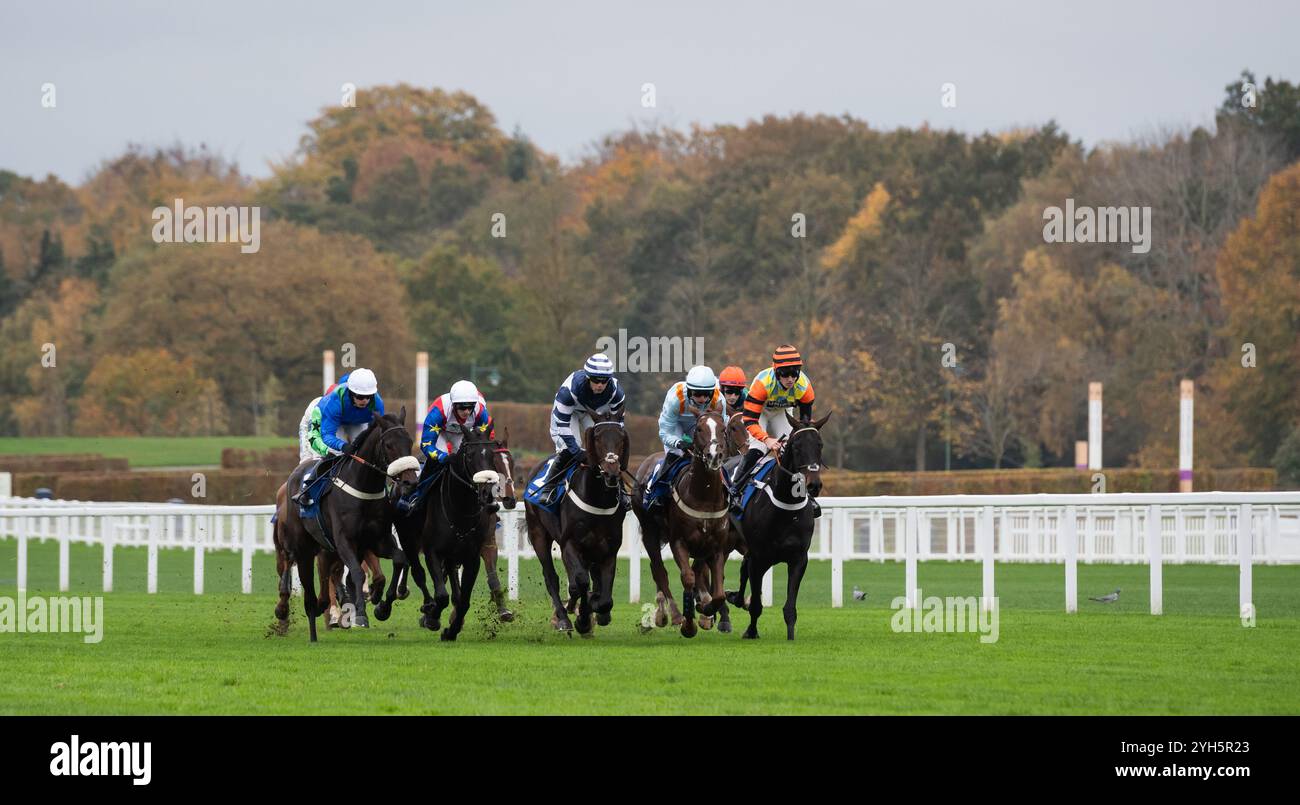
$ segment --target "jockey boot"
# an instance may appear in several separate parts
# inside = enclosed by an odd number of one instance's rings
[[[557,482],[563,471],[569,463],[568,453],[557,453],[542,481],[541,488],[537,499],[544,505],[549,506],[554,503],[557,492]]]
[[[743,460],[737,467],[731,481],[731,506],[738,511],[744,490],[745,480],[763,454],[763,450],[751,449],[746,452]]]

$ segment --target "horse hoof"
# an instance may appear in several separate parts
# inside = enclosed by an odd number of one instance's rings
[[[668,626],[668,617],[666,613],[660,611],[656,613],[654,621],[656,627],[662,628]]]
[[[431,631],[437,631],[441,628],[440,623],[437,619],[433,619],[426,615],[422,615],[419,620],[419,625]]]
[[[409,594],[409,588],[405,587],[399,587],[396,596],[400,600],[404,600],[408,598]]]
[[[440,640],[446,642],[454,642],[457,636],[449,628],[444,630],[440,634]]]
[[[370,625],[367,616],[359,614],[354,618],[352,625],[357,628],[369,628]]]
[[[612,619],[610,613],[598,613],[596,616],[596,621],[599,626],[608,626]]]
[[[672,626],[682,626],[686,621],[685,617],[679,614],[672,617]]]
[[[757,632],[753,630],[748,630],[742,635],[742,639],[752,640],[758,639],[759,636]]]
[[[375,607],[375,617],[381,621],[385,621],[391,616],[391,605],[382,602]]]
[[[277,620],[283,621],[288,619],[288,608],[287,604],[278,604],[275,608],[275,616]]]
[[[681,628],[681,633],[684,638],[692,638],[696,636],[697,632],[696,626],[693,621],[686,621]]]
[[[723,633],[733,633],[732,625],[730,621],[721,621],[718,625],[718,632]]]
[[[515,615],[510,609],[501,609],[498,614],[499,619],[503,622],[513,622]]]
[[[654,631],[654,627],[645,626],[645,625],[638,623],[637,627],[639,634],[643,635],[648,634]]]

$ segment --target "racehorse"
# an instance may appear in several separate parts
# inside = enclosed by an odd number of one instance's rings
[[[726,428],[727,435],[726,448],[726,454],[727,458],[743,454],[746,450],[748,435],[743,420],[743,412],[735,412],[728,417]]]
[[[496,511],[486,513],[489,519],[481,556],[484,572],[492,600],[497,609],[498,618],[504,622],[512,622],[515,616],[505,603],[505,593],[502,589],[497,567],[499,548],[496,537],[498,518]],[[495,496],[507,510],[513,510],[518,503],[513,479],[517,469],[513,456],[508,447],[508,428],[503,437],[494,453],[495,469],[499,477],[498,486]],[[408,564],[402,568],[395,583],[397,599],[405,599],[408,594],[408,580],[412,566]],[[430,602],[427,590],[421,582],[420,589],[425,589],[426,605]],[[423,577],[423,568],[416,562],[414,566]],[[422,618],[421,625],[426,625],[426,619]],[[434,625],[429,627],[435,630],[440,627]]]
[[[671,500],[663,501],[663,520],[645,509],[646,482],[656,463],[664,458],[663,452],[648,457],[638,469],[632,509],[641,525],[643,544],[650,558],[652,574],[660,597],[667,600],[676,614],[676,605],[672,600],[667,574],[661,556],[661,548],[666,541],[680,570],[683,589],[682,635],[689,638],[696,635],[695,611],[698,598],[701,617],[712,617],[725,602],[723,572],[730,545],[728,513],[728,493],[721,469],[725,454],[725,424],[721,415],[713,411],[697,415],[690,455],[690,465],[672,481]],[[709,590],[697,586],[699,570],[708,568]],[[656,622],[663,623],[661,600]]]
[[[361,591],[365,582],[359,559],[368,551],[393,558],[395,564],[404,560],[391,538],[393,505],[401,490],[414,485],[417,462],[411,454],[413,438],[405,426],[406,412],[404,406],[398,415],[374,413],[367,429],[357,436],[339,461],[343,462],[332,483],[337,488],[319,502],[340,558],[347,567],[354,590]],[[273,531],[280,582],[280,598],[275,615],[282,621],[286,619],[291,567],[296,564],[304,595],[304,609],[309,622],[309,641],[317,641],[316,618],[324,613],[328,597],[316,598],[313,566],[316,555],[324,549],[308,531],[298,512],[298,506],[290,500],[286,490],[300,488],[303,475],[315,462],[300,463],[277,493],[277,514]],[[357,595],[354,626],[368,627],[365,599]],[[322,592],[329,582],[322,578]]]
[[[420,625],[434,631],[439,630],[441,614],[450,601],[453,608],[448,626],[440,632],[440,640],[454,641],[462,629],[479,569],[488,527],[495,527],[487,515],[496,510],[495,499],[500,479],[496,469],[496,451],[502,446],[478,427],[467,430],[461,444],[447,460],[439,477],[428,492],[423,505],[396,520],[396,530],[412,576],[424,595]],[[419,560],[421,552],[434,579],[436,595],[430,596]],[[390,609],[397,590],[391,589],[380,606]],[[445,592],[448,580],[451,587],[451,598]]]
[[[811,502],[820,492],[822,484],[820,478],[822,442],[820,431],[830,417],[830,413],[815,422],[798,422],[786,412],[791,429],[763,494],[754,493],[743,512],[743,525],[731,518],[746,541],[747,551],[741,570],[740,589],[726,596],[733,603],[745,608],[744,587],[748,578],[753,578],[756,586],[772,566],[782,561],[788,565],[787,596],[783,611],[788,640],[794,640],[799,588],[808,563],[808,555],[815,523]],[[762,595],[754,595],[746,605],[751,618],[743,639],[758,639],[757,621],[763,610]]]
[[[525,516],[530,542],[541,564],[547,589],[555,606],[551,622],[556,631],[569,632],[575,627],[559,595],[559,582],[551,554],[551,545],[558,542],[568,576],[570,595],[576,593],[578,600],[577,632],[585,636],[592,635],[592,614],[600,626],[609,625],[613,602],[612,589],[621,542],[624,513],[622,481],[630,454],[629,438],[621,414],[592,414],[593,424],[583,432],[583,446],[589,463],[583,463],[574,471],[557,515],[525,501]]]

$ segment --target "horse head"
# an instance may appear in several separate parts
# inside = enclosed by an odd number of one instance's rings
[[[743,421],[743,413],[737,412],[729,416],[726,427],[727,437],[727,452],[728,456],[738,455],[744,452],[748,441],[748,434]]]
[[[493,495],[503,502],[504,507],[508,510],[512,510],[517,506],[517,501],[513,478],[515,466],[513,457],[508,448],[508,429],[505,429],[503,438],[496,442],[494,452],[494,468],[498,474],[499,481]]]
[[[386,414],[382,416],[372,412],[372,419],[355,454],[386,475],[388,479],[390,502],[403,492],[414,488],[418,480],[419,462],[412,454],[413,438],[406,427],[406,410],[403,405],[398,414]]]
[[[830,418],[831,412],[819,420],[810,422],[796,420],[787,411],[786,418],[791,427],[791,432],[781,456],[781,464],[792,473],[802,473],[807,491],[814,497],[820,494],[822,486],[821,477],[821,456],[823,444],[820,434],[820,430]]]
[[[475,489],[480,508],[494,502],[501,478],[496,468],[496,456],[497,442],[487,436],[487,426],[467,428],[464,438],[454,454],[456,465],[453,469],[453,476]]]
[[[726,428],[720,413],[707,411],[697,415],[696,423],[693,433],[692,456],[713,472],[719,470],[727,454],[726,446]]]
[[[589,458],[598,472],[606,486],[612,488],[619,485],[629,459],[629,438],[621,414],[592,414],[593,425],[584,432],[585,449]]]

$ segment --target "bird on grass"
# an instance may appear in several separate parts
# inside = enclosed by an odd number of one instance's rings
[[[867,593],[855,585],[852,591],[853,600],[862,601],[866,600]]]
[[[1113,593],[1097,597],[1090,597],[1089,600],[1102,603],[1112,603],[1118,600],[1121,590],[1117,588]]]

